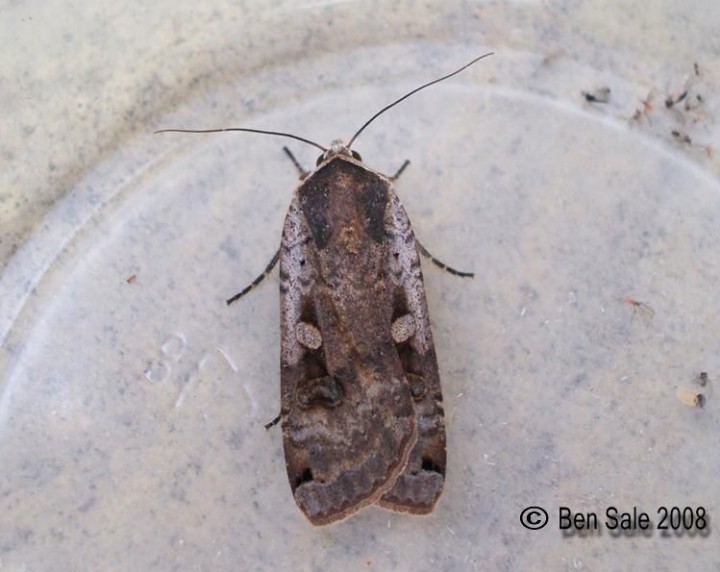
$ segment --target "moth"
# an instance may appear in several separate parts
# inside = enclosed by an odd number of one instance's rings
[[[243,296],[263,280],[280,261],[281,344],[281,413],[268,427],[280,420],[289,485],[299,507],[313,525],[325,525],[344,519],[371,504],[406,513],[423,514],[431,512],[442,492],[446,473],[446,441],[442,392],[420,264],[421,253],[452,274],[473,276],[450,268],[431,256],[415,238],[408,216],[391,185],[408,164],[407,160],[395,176],[388,177],[366,166],[351,145],[365,128],[381,114],[417,92],[457,74],[490,54],[484,54],[452,73],[420,86],[373,115],[346,144],[336,139],[329,148],[292,134],[246,128],[199,130],[170,129],[161,131],[198,132],[242,131],[290,137],[321,149],[313,172],[305,172],[287,148],[283,148],[301,174],[283,226],[281,246],[263,273],[246,288],[228,300],[228,305]]]

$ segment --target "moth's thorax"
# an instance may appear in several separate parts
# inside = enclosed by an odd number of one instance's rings
[[[384,218],[391,187],[389,181],[377,173],[364,166],[362,162],[353,157],[337,154],[321,164],[298,188],[298,195],[300,206],[319,251],[346,246],[342,250],[348,253],[355,253],[363,249],[361,245],[366,241],[377,244],[384,240]]]

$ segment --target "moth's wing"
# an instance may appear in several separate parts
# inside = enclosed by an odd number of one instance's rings
[[[414,398],[418,440],[411,453],[406,467],[393,486],[378,502],[381,506],[398,511],[419,514],[430,513],[442,492],[446,470],[446,446],[443,401],[437,362],[431,331],[419,255],[411,225],[406,212],[396,195],[392,191],[385,219],[390,279],[395,286],[394,321],[404,315],[410,314],[414,319],[415,332],[410,338],[397,344],[398,352]]]
[[[364,363],[345,328],[352,328],[352,321],[364,332],[372,327],[363,320],[362,309],[372,312],[370,319],[378,319],[382,312],[372,305],[382,303],[367,293],[367,303],[353,299],[356,312],[344,308],[341,300],[331,299],[327,285],[322,283],[318,270],[321,264],[328,268],[327,251],[317,249],[307,220],[297,198],[291,204],[284,226],[280,263],[281,313],[281,416],[286,464],[290,485],[298,505],[313,524],[328,524],[344,518],[367,505],[372,504],[393,485],[406,464],[417,438],[413,404],[387,326],[384,335],[372,340],[372,348],[368,352],[378,363]],[[385,298],[383,284],[378,289],[378,298]],[[368,245],[371,249],[384,247]]]

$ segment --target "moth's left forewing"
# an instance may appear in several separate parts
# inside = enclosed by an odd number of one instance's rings
[[[436,355],[432,337],[419,254],[410,221],[404,208],[395,193],[391,191],[385,218],[388,278],[393,288],[393,335],[403,368],[414,402],[418,438],[404,471],[400,475],[392,489],[382,496],[378,503],[385,508],[417,514],[424,514],[432,511],[442,491],[446,469],[446,446],[443,401]]]

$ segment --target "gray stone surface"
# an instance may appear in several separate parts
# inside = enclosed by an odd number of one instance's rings
[[[720,275],[717,33],[720,5],[708,0],[685,7],[673,2],[429,3],[411,2],[262,2],[81,4],[17,2],[5,8],[0,25],[7,49],[0,64],[3,122],[0,197],[0,570],[711,570],[720,563],[714,534],[612,536],[609,530],[565,538],[558,529],[559,506],[585,512],[638,507],[659,524],[658,506],[705,507],[711,521],[720,514],[718,437],[720,402],[713,392],[720,379],[718,279]],[[371,508],[344,522],[320,530],[309,525],[295,505],[286,480],[280,431],[262,429],[279,408],[277,277],[273,275],[249,297],[226,309],[224,300],[254,279],[274,253],[297,174],[280,149],[288,141],[252,135],[151,135],[157,128],[241,125],[290,131],[325,144],[349,136],[375,111],[407,91],[491,49],[497,54],[458,77],[418,95],[376,122],[354,145],[369,165],[390,174],[407,158],[413,162],[396,185],[420,239],[442,261],[477,273],[473,281],[455,278],[427,263],[425,279],[446,402],[449,466],[445,492],[433,516],[417,518]],[[548,509],[551,523],[539,532],[521,527],[520,512],[532,504]],[[587,103],[581,93],[610,87],[609,103]],[[314,165],[315,149],[290,142],[304,166]],[[704,408],[687,406],[689,390],[706,395]],[[663,100],[687,90],[686,99],[669,109]],[[693,378],[707,370],[710,384],[701,389]],[[651,306],[652,311],[626,303],[628,295]]]

